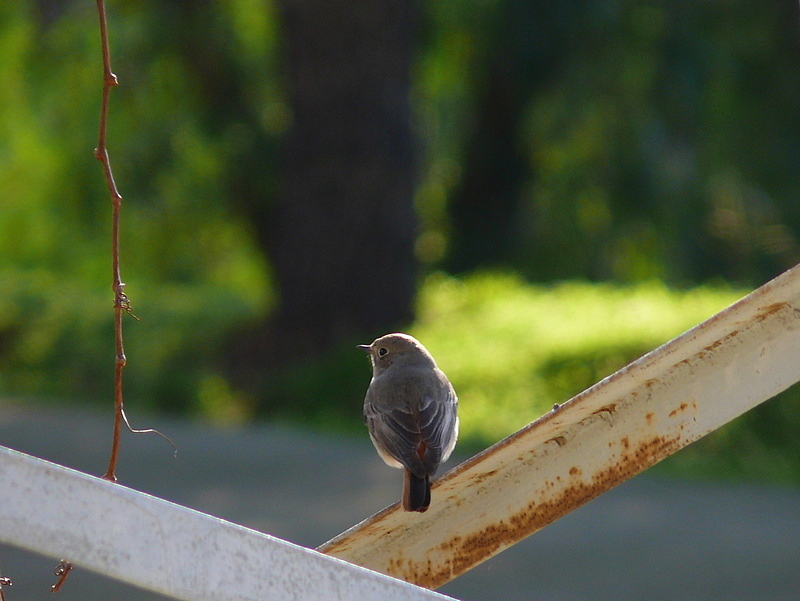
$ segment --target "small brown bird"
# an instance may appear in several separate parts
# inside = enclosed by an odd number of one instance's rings
[[[372,441],[378,453],[388,466],[404,469],[403,507],[407,511],[426,512],[431,500],[430,480],[442,462],[448,459],[456,444],[459,425],[457,414],[458,400],[452,385],[423,345],[410,335],[393,333],[378,338],[371,345],[358,345],[359,349],[369,353],[373,370],[373,375],[364,401],[364,418]]]

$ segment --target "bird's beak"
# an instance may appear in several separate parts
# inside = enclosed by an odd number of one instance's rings
[[[365,352],[366,353],[370,353],[371,351],[371,345],[357,345],[356,349],[357,348]]]

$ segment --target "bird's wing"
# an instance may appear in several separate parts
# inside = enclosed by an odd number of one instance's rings
[[[415,414],[404,407],[396,407],[391,409],[379,408],[368,400],[364,406],[364,415],[372,439],[381,454],[385,454],[395,459],[418,477],[426,476],[426,470],[417,452],[420,441],[420,428]]]
[[[420,403],[418,418],[418,424],[420,435],[426,446],[424,461],[427,472],[432,476],[440,463],[448,458],[455,444],[455,438],[457,434],[457,397],[450,383],[444,378],[441,389],[432,394],[426,394]]]

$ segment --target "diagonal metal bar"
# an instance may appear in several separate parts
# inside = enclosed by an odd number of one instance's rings
[[[2,488],[2,509],[0,513],[0,541],[56,558],[62,557],[76,565],[136,586],[188,601],[238,601],[270,599],[297,601],[316,601],[320,599],[363,601],[368,600],[445,600],[449,598],[320,554],[284,541],[122,486],[4,448],[0,446],[0,484]]]
[[[322,545],[319,551],[430,588],[438,587],[717,428],[800,380],[800,266],[788,271],[706,321],[613,374],[521,430],[451,470],[434,484],[432,505],[426,514],[405,513],[395,504]]]

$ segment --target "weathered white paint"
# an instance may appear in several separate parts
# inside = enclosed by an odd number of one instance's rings
[[[364,601],[445,599],[449,598],[359,567],[110,482],[0,447],[0,541],[74,563],[77,567],[92,570],[133,585],[187,601],[267,600],[274,599],[297,601],[341,600]]]
[[[398,506],[389,507],[321,546],[320,551],[429,588],[440,586],[598,495],[717,428],[800,380],[800,267],[795,267],[705,322],[637,360],[511,436],[450,471],[433,485],[431,508],[424,514],[403,512]]]

